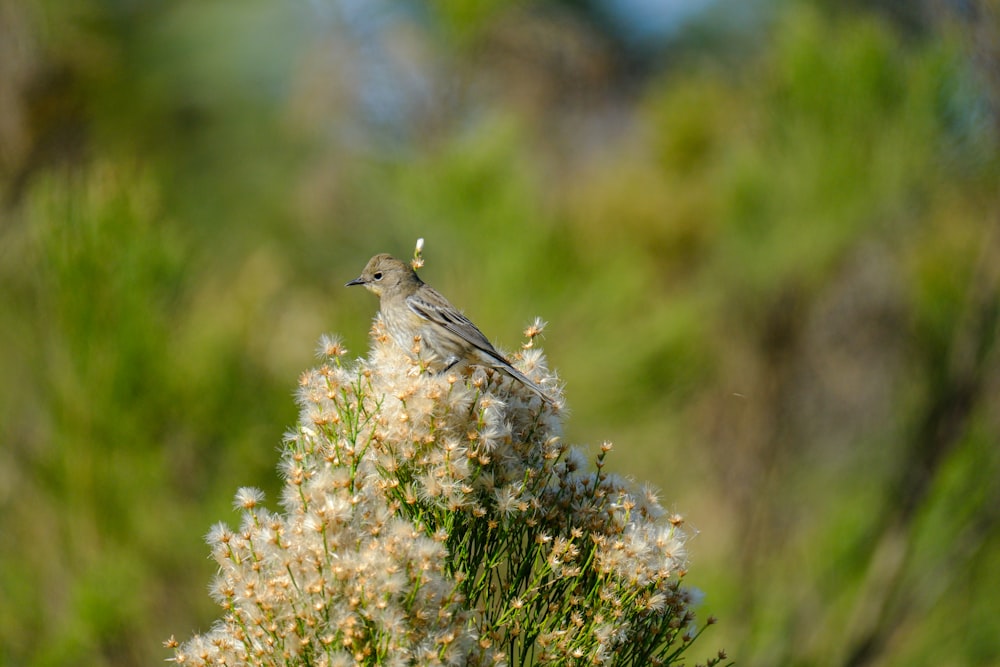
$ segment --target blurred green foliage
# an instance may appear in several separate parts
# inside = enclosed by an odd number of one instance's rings
[[[87,2],[0,3],[0,124],[0,440],[0,665],[131,665],[164,659],[160,641],[204,629],[216,613],[205,591],[212,570],[201,538],[243,484],[276,490],[277,443],[296,416],[291,394],[321,332],[338,332],[362,355],[374,301],[340,288],[374,252],[408,253],[418,235],[427,239],[425,276],[508,350],[534,315],[548,319],[546,352],[569,386],[568,439],[589,444],[614,439],[619,470],[662,487],[664,500],[698,528],[688,580],[705,590],[704,611],[721,617],[698,649],[724,648],[742,665],[988,665],[1000,662],[1000,531],[1000,368],[996,348],[1000,279],[997,114],[995,5],[981,1],[972,20],[940,8],[921,23],[856,3],[758,2],[754,31],[724,46],[709,37],[646,58],[640,69],[577,3],[435,3],[349,14],[346,2]],[[712,13],[691,34],[712,35]]]

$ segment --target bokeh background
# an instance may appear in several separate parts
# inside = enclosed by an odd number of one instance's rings
[[[424,278],[450,296],[503,348],[516,349],[524,326],[537,314],[550,322],[543,345],[567,386],[567,440],[592,446],[611,439],[614,470],[662,488],[662,501],[695,528],[688,581],[705,593],[700,614],[720,618],[690,654],[701,660],[723,647],[743,666],[1000,665],[1000,228],[1000,24],[995,0],[565,0],[560,2],[333,0],[0,0],[0,665],[160,665],[164,638],[206,630],[219,613],[205,590],[214,571],[202,538],[216,520],[235,521],[230,502],[237,486],[259,485],[276,504],[278,447],[297,415],[292,393],[323,332],[341,333],[355,354],[364,354],[375,298],[342,287],[376,251],[408,256],[417,237],[426,237]]]

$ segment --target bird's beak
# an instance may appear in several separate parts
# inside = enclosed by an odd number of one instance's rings
[[[365,284],[365,280],[360,277],[346,283],[345,286],[350,286],[361,285]]]

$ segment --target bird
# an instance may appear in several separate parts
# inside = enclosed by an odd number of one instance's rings
[[[361,285],[379,297],[381,316],[387,330],[394,341],[408,352],[412,347],[415,339],[418,335],[422,345],[439,359],[443,373],[462,362],[494,368],[510,376],[534,392],[547,404],[555,406],[555,401],[537,384],[515,368],[505,357],[498,352],[479,328],[457,309],[439,292],[422,281],[411,266],[383,252],[372,257],[364,268],[359,277],[346,283],[346,287]]]

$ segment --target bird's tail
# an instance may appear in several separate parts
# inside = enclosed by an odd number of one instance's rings
[[[494,367],[504,372],[530,389],[534,392],[545,402],[554,407],[557,403],[537,384],[515,368],[510,363],[505,360],[496,360]]]

